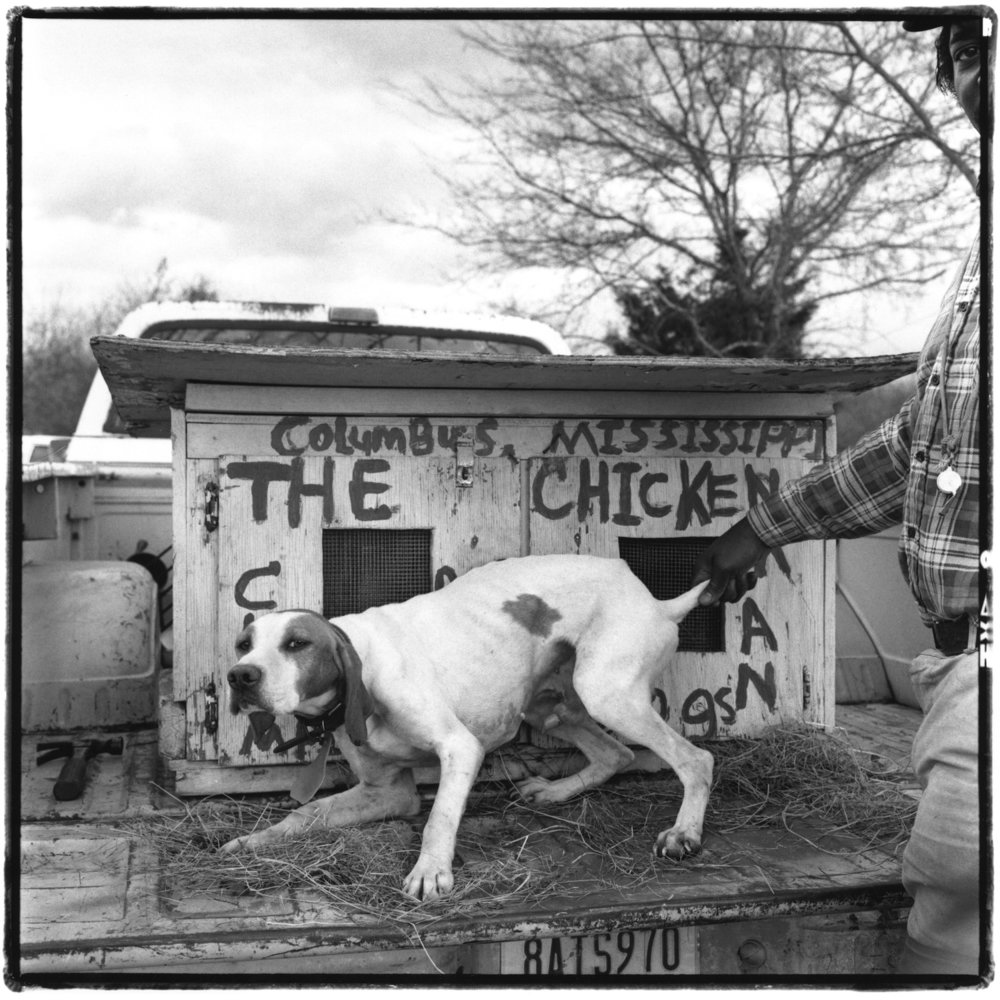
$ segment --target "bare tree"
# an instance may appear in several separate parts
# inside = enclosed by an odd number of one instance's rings
[[[567,276],[570,288],[561,322],[601,291],[646,285],[659,273],[712,275],[722,254],[737,292],[767,293],[774,302],[770,336],[780,339],[785,289],[805,278],[815,303],[875,288],[921,285],[937,276],[955,253],[960,225],[974,217],[975,136],[955,129],[962,116],[934,87],[934,58],[926,39],[903,34],[897,22],[822,23],[814,20],[679,21],[513,20],[476,22],[462,34],[504,71],[450,93],[432,85],[423,105],[471,129],[476,155],[442,173],[457,208],[444,219],[422,220],[475,251],[480,269],[547,267]]]

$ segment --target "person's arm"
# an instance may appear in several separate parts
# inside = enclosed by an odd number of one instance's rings
[[[698,602],[703,605],[737,601],[756,583],[756,573],[772,547],[808,539],[857,537],[870,534],[900,522],[909,464],[910,418],[915,399],[910,398],[897,415],[860,440],[856,445],[798,479],[786,484],[776,494],[751,509],[745,517],[707,547],[697,561],[691,585],[711,580]]]

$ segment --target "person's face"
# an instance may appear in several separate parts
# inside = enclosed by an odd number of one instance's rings
[[[951,28],[949,36],[949,48],[953,64],[955,89],[959,103],[968,118],[977,130],[981,130],[980,87],[981,73],[985,71],[990,51],[989,38],[983,38],[983,19],[971,18],[955,22]]]

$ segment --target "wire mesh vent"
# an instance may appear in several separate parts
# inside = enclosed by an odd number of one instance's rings
[[[711,538],[619,538],[619,554],[627,563],[632,571],[646,586],[654,597],[661,600],[673,599],[688,590],[698,556],[712,542]],[[723,605],[712,607],[697,607],[681,623],[679,630],[679,651],[702,652],[725,652],[725,634]]]
[[[328,618],[363,611],[370,607],[402,601],[432,591],[431,554],[431,530],[417,529],[397,530],[375,529],[333,529],[322,531],[323,615]]]

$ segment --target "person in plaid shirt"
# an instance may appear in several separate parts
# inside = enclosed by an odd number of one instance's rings
[[[979,242],[978,235],[946,296],[919,360],[916,392],[899,413],[845,451],[762,502],[707,548],[696,566],[693,583],[709,580],[701,604],[739,600],[756,582],[756,572],[771,548],[804,539],[857,537],[901,524],[900,562],[925,623],[932,629],[933,646],[914,660],[910,672],[924,715],[913,745],[913,765],[923,790],[912,834],[903,856],[903,882],[913,901],[899,973],[981,974],[980,909],[977,622],[980,604],[979,301]],[[972,124],[980,131],[980,72],[993,55],[982,17],[904,20],[904,30],[938,29],[938,85],[957,99]]]

